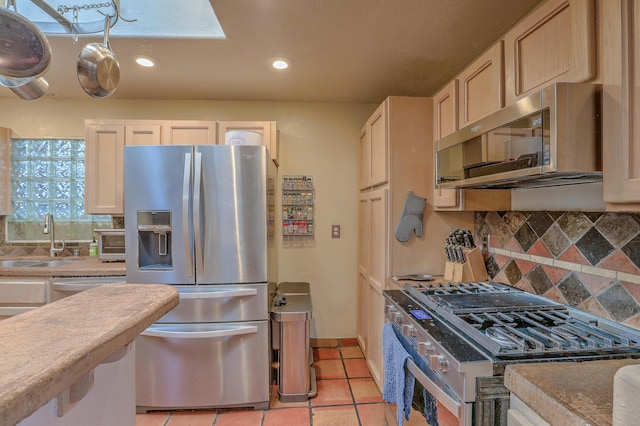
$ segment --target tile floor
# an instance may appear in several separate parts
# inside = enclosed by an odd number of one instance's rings
[[[384,426],[384,405],[381,394],[372,378],[356,339],[322,339],[314,343],[314,362],[317,378],[317,395],[308,401],[297,403],[281,403],[278,399],[278,391],[277,386],[272,387],[270,409],[259,411],[248,409],[232,409],[189,411],[176,411],[154,412],[136,415],[136,426],[312,426]],[[404,422],[405,426],[427,425],[423,417],[416,414],[411,416],[411,422]]]

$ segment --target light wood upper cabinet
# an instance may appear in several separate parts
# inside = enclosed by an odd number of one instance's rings
[[[479,57],[459,75],[457,79],[459,87],[459,128],[465,127],[471,123],[500,109],[504,106],[503,93],[504,80],[503,51],[503,41],[499,41]]]
[[[109,214],[120,215],[124,214],[124,172],[123,165],[124,161],[125,131],[125,124],[97,124],[87,123],[85,127],[85,212],[89,214]]]
[[[8,215],[12,213],[12,206],[11,202],[12,198],[11,173],[11,139],[12,133],[11,129],[0,127],[0,184],[2,187],[0,190],[0,215]]]
[[[225,144],[227,132],[236,131],[236,130],[257,132],[262,135],[262,144],[267,147],[271,158],[277,167],[279,164],[279,133],[277,127],[277,122],[273,121],[218,121],[218,144]]]
[[[596,73],[596,47],[595,0],[547,0],[506,33],[504,39],[505,75],[505,101],[507,105],[512,103],[521,97],[553,82],[583,82],[594,78]]]
[[[612,0],[604,3],[603,12],[603,42],[602,55],[604,55],[603,86],[603,191],[607,209],[613,211],[640,211],[640,57],[637,53],[640,46],[640,0]]]
[[[360,189],[371,187],[386,183],[388,180],[387,162],[388,156],[388,139],[387,118],[388,112],[387,108],[388,102],[386,99],[373,113],[366,123],[361,133],[360,142]]]
[[[167,121],[162,123],[162,144],[173,145],[199,145],[216,144],[217,138],[217,126],[215,121],[184,121]]]
[[[159,124],[153,124],[150,123],[146,124],[125,124],[125,137],[126,145],[157,145],[161,144],[161,138],[162,126]]]
[[[435,180],[435,152],[438,140],[458,130],[458,116],[459,112],[458,103],[458,80],[454,79],[436,94],[433,98],[433,157],[434,159],[432,172]],[[431,199],[432,204],[436,210],[460,210],[462,197],[461,190],[457,189],[445,189],[437,188],[434,183],[433,193]]]

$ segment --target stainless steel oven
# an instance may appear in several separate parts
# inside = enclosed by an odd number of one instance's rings
[[[440,424],[473,425],[481,426],[506,425],[509,406],[509,391],[504,385],[504,369],[509,363],[610,359],[617,358],[640,357],[640,331],[521,290],[494,282],[451,283],[435,282],[407,283],[402,290],[384,290],[386,318],[392,325],[400,341],[411,357],[406,366],[416,378],[417,386],[414,400],[422,398],[422,387],[428,392],[424,396],[435,402],[435,408],[428,413],[437,417]],[[396,417],[387,409],[386,424],[396,425]]]

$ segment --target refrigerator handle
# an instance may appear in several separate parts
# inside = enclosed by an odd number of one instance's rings
[[[234,328],[220,330],[200,331],[173,331],[156,329],[152,326],[140,333],[141,336],[145,336],[167,338],[179,338],[183,339],[188,338],[204,338],[208,339],[217,338],[224,338],[247,334],[255,334],[258,330],[258,326],[242,326]]]
[[[203,273],[203,250],[201,238],[201,231],[200,229],[202,225],[200,216],[201,210],[201,191],[202,169],[202,153],[195,151],[194,196],[194,202],[193,206],[194,216],[194,233],[195,245],[196,267],[197,273]]]
[[[189,218],[190,193],[191,179],[191,153],[185,153],[183,182],[182,203],[182,211],[183,223],[182,223],[184,239],[184,244],[187,268],[186,269],[186,276],[192,276],[193,272],[193,261],[190,241]]]

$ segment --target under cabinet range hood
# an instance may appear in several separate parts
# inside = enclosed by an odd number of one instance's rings
[[[438,188],[490,188],[505,189],[532,188],[598,182],[602,182],[602,165],[600,125],[601,85],[581,83],[555,83],[437,141],[436,164],[436,180]]]

